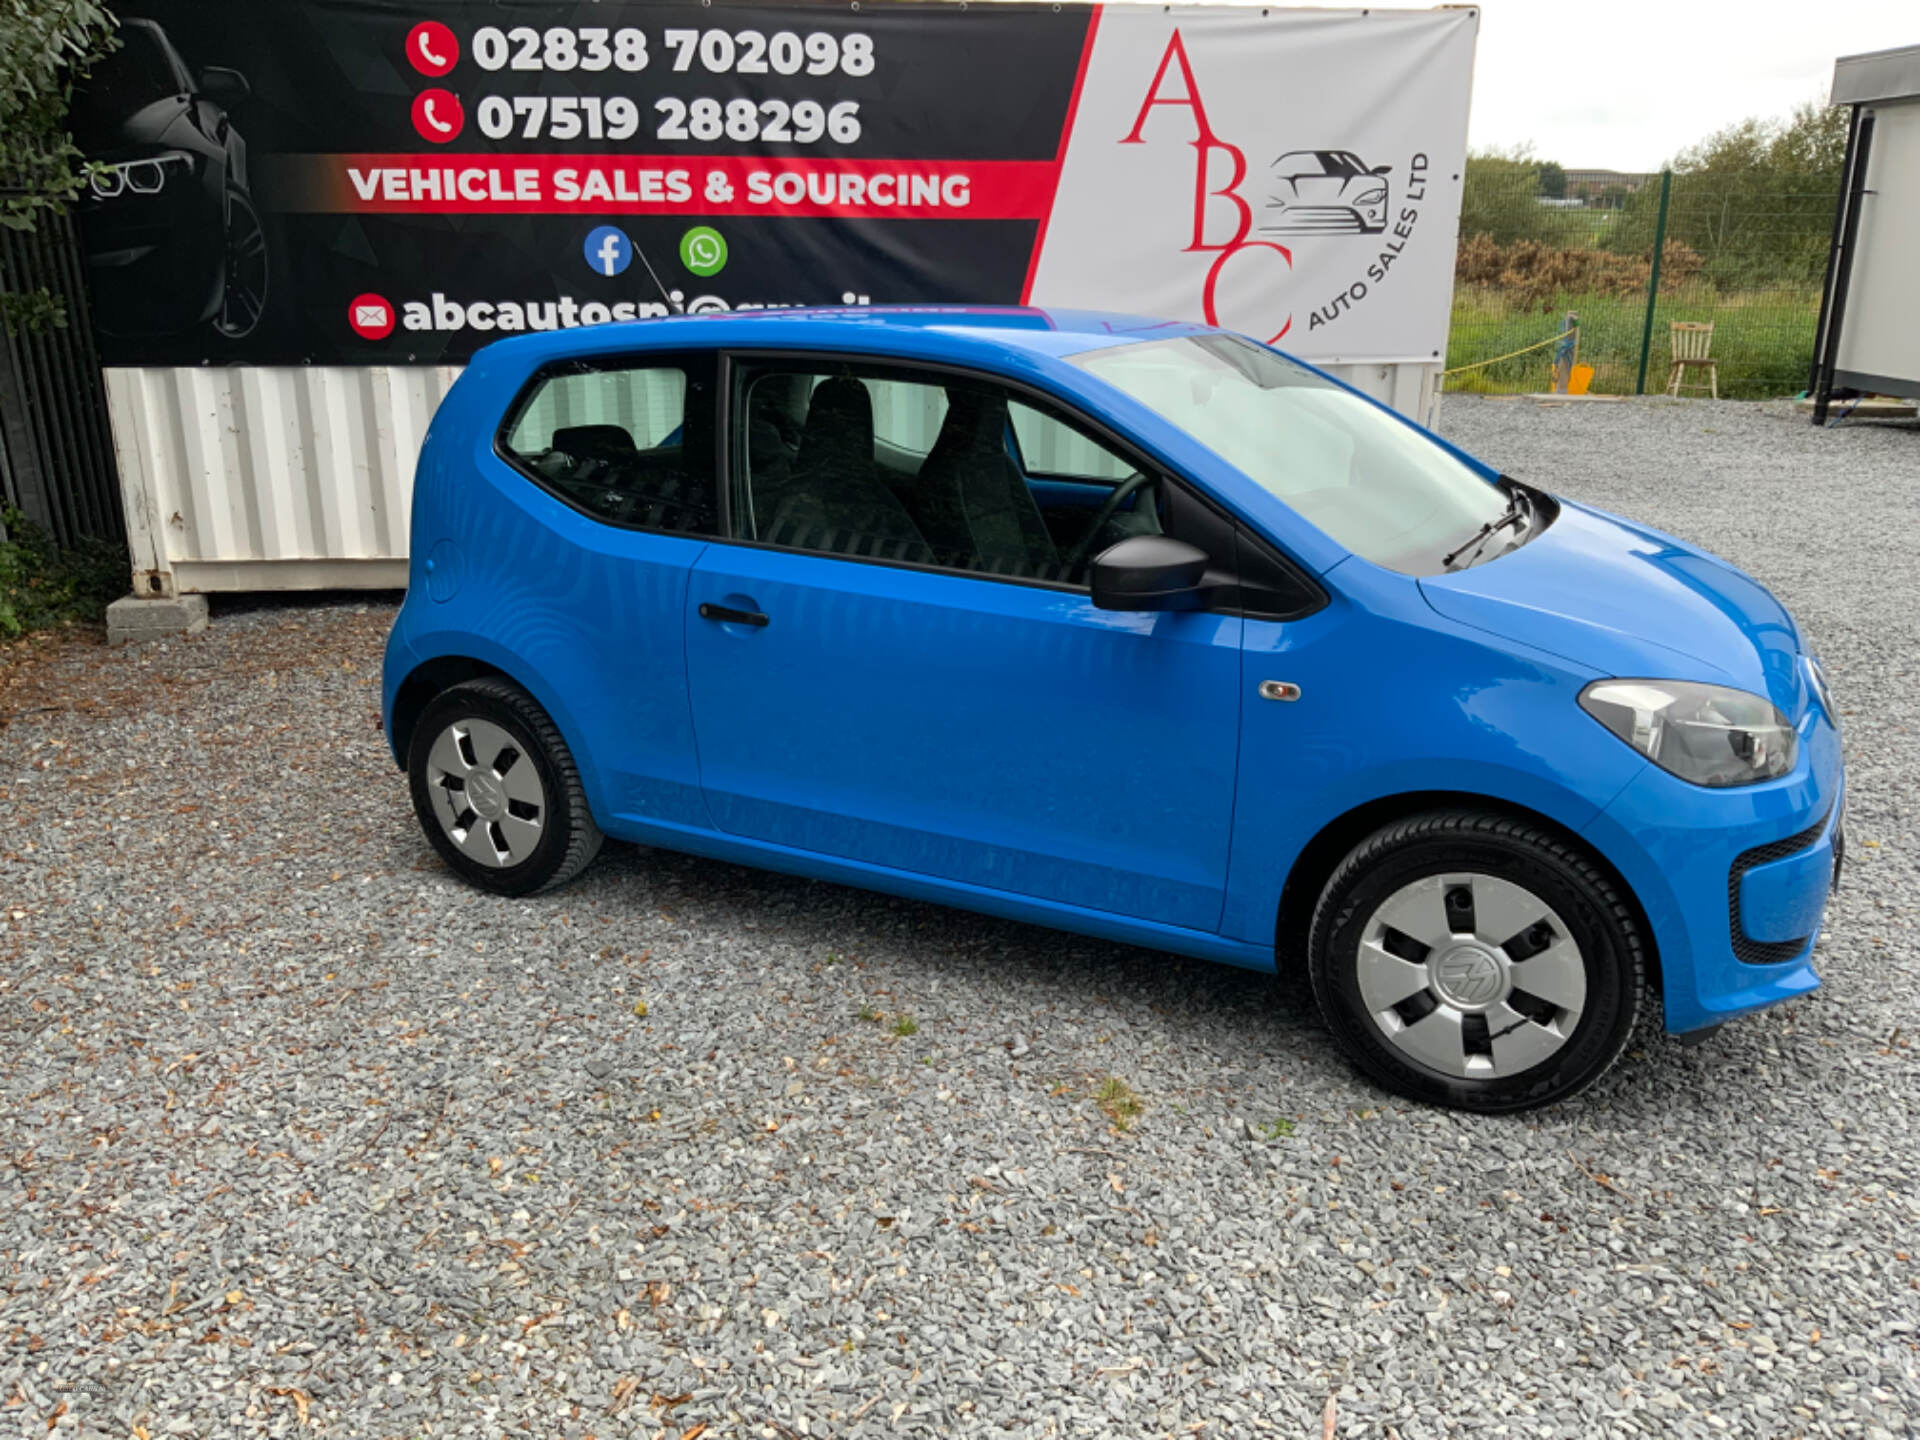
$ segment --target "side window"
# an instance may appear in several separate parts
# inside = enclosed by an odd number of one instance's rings
[[[1067,424],[1015,400],[1008,407],[1022,465],[1029,475],[1112,484],[1126,479],[1135,468],[1129,462]]]
[[[1160,531],[1156,487],[1136,482],[1133,464],[1065,421],[984,380],[907,369],[822,362],[819,366],[741,366],[737,372],[734,511],[740,535],[784,547],[1048,582],[1084,584],[1086,559],[1125,535]]]
[[[649,358],[647,363],[572,366],[540,378],[523,397],[506,426],[500,447],[521,471],[574,507],[603,520],[637,528],[697,534],[717,534],[711,362],[698,357],[683,363],[663,363]]]

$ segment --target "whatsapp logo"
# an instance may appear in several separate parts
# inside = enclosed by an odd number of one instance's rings
[[[686,269],[697,276],[706,277],[716,274],[725,266],[728,256],[728,247],[723,237],[710,226],[695,226],[682,236],[679,248],[680,258]]]

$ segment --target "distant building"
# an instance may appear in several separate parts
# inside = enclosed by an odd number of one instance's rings
[[[1648,177],[1639,173],[1621,172],[1608,169],[1583,169],[1567,168],[1565,172],[1568,196],[1599,197],[1611,191],[1621,194],[1631,194],[1642,188]]]

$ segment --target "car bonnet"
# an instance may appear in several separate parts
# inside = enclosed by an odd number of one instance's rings
[[[1786,715],[1797,720],[1806,703],[1800,636],[1792,617],[1763,586],[1728,563],[1676,539],[1572,502],[1562,501],[1559,516],[1536,538],[1498,558],[1418,582],[1428,602],[1441,616],[1556,654],[1609,676],[1682,679],[1724,684],[1766,696]]]

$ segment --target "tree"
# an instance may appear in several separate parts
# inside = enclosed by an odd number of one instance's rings
[[[1555,199],[1564,199],[1567,195],[1568,184],[1565,170],[1558,162],[1546,161],[1539,165],[1539,192],[1542,196]]]
[[[1541,212],[1535,201],[1540,191],[1541,162],[1534,159],[1529,146],[1522,145],[1504,149],[1471,150],[1466,158],[1459,232],[1463,241],[1477,235],[1489,235],[1496,244],[1504,246],[1517,240],[1541,238]]]
[[[1727,127],[1676,154],[1670,165],[1674,175],[1667,238],[1682,241],[1705,257],[1709,273],[1722,284],[1811,283],[1818,280],[1827,255],[1849,124],[1845,108],[1805,103],[1784,120],[1749,118]],[[1635,253],[1650,252],[1658,202],[1658,187],[1649,185],[1632,197],[1610,241],[1613,249]]]
[[[87,180],[84,159],[72,141],[66,125],[74,78],[116,45],[117,20],[97,0],[0,0],[0,227],[31,233],[42,218],[66,212]],[[66,324],[66,315],[60,301],[43,289],[20,294],[0,294],[0,320],[10,333]]]

